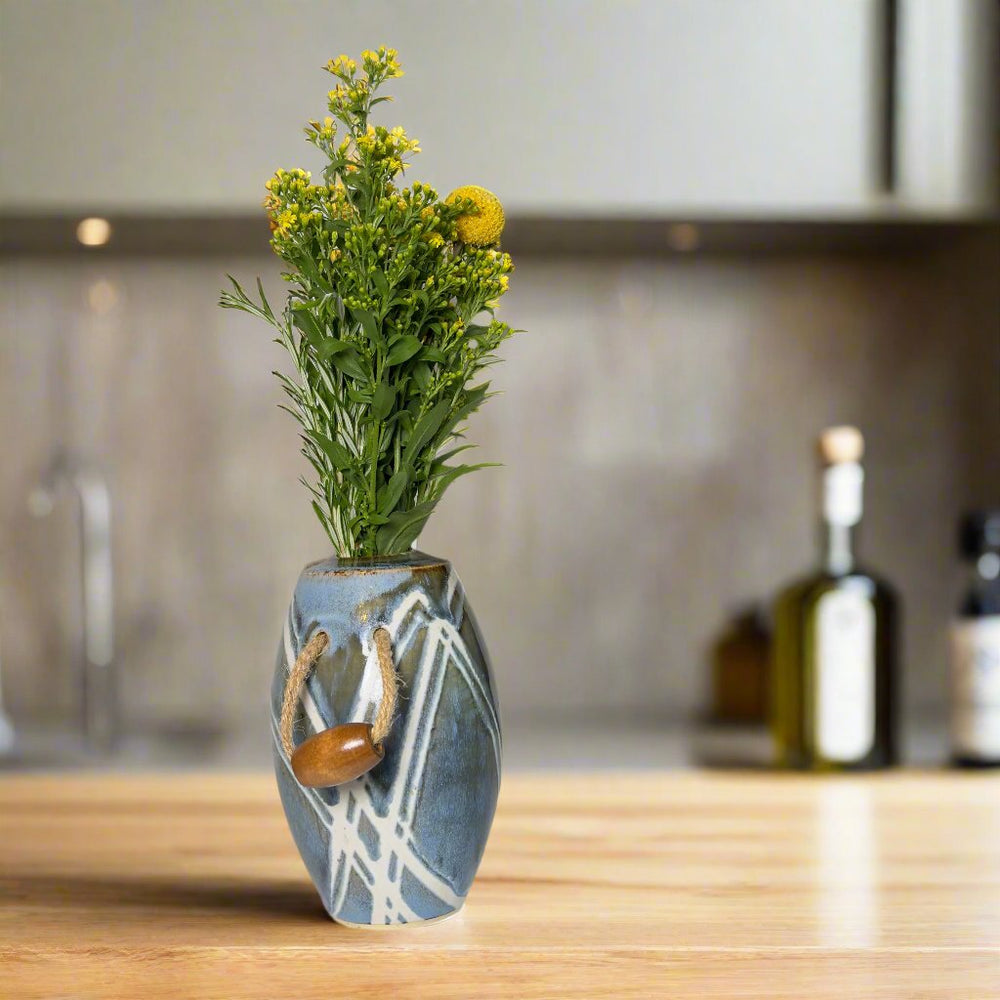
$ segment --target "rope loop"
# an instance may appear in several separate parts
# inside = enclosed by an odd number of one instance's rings
[[[292,740],[292,734],[296,709],[305,683],[319,658],[330,644],[330,637],[325,631],[317,630],[302,648],[286,680],[280,717],[280,736],[282,748],[286,756],[290,759],[295,749]],[[377,746],[383,743],[391,728],[396,708],[398,692],[398,676],[394,665],[390,633],[385,627],[380,626],[374,630],[373,637],[382,683],[382,693],[372,724],[372,742]]]

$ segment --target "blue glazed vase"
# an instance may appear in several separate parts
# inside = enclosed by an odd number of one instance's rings
[[[306,566],[299,578],[285,623],[271,690],[272,734],[277,782],[288,823],[304,862],[329,915],[339,923],[362,926],[413,923],[445,917],[461,909],[483,854],[496,806],[501,772],[501,736],[495,686],[483,641],[456,574],[448,562],[414,551],[402,556],[350,561],[333,558]],[[373,634],[379,626],[389,630],[399,683],[397,713],[384,745],[384,758],[364,776],[333,788],[308,788],[299,784],[281,747],[279,719],[286,680],[299,652],[317,630],[326,631],[330,640],[303,689],[293,736],[295,745],[317,732],[347,722],[371,721],[383,692]]]

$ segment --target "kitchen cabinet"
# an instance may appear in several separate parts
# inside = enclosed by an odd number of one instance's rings
[[[460,915],[430,926],[358,931],[335,926],[324,913],[288,834],[270,775],[8,776],[0,781],[0,929],[0,981],[11,998],[132,998],[309,996],[593,1000],[811,997],[826,1000],[879,996],[966,1000],[1000,993],[1000,785],[992,774],[906,773],[829,777],[648,771],[631,774],[516,773],[505,778],[496,820],[479,875]]]
[[[497,4],[489,0],[437,0],[433,5],[397,0],[174,0],[164,3],[118,0],[0,0],[3,87],[0,213],[245,214],[259,210],[263,182],[278,165],[319,166],[300,133],[303,122],[324,113],[324,94],[333,80],[319,69],[331,55],[386,43],[399,49],[407,75],[392,85],[398,102],[384,107],[424,143],[412,176],[433,179],[440,189],[477,182],[498,191],[512,214],[544,216],[857,217],[928,213],[961,216],[990,207],[995,178],[991,64],[996,13],[992,0],[534,0]]]

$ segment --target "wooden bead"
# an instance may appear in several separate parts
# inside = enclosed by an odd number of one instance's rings
[[[366,723],[349,723],[333,727],[312,736],[297,747],[291,758],[291,766],[298,781],[306,787],[329,787],[353,780],[364,774],[381,761],[384,755],[384,747],[375,745],[372,740],[372,726]]]

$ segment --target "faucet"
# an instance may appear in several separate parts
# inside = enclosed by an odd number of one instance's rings
[[[2,655],[0,655],[0,758],[12,754],[16,745],[16,737],[14,727],[4,708],[2,686]]]
[[[111,532],[111,511],[110,494],[106,480],[95,468],[75,462],[62,452],[54,457],[40,484],[28,497],[29,509],[35,516],[46,516],[53,510],[58,493],[66,487],[76,494],[79,515],[82,627],[82,654],[80,667],[82,726],[85,743],[92,749],[106,753],[114,748],[119,734],[117,676],[114,659],[114,607]]]

